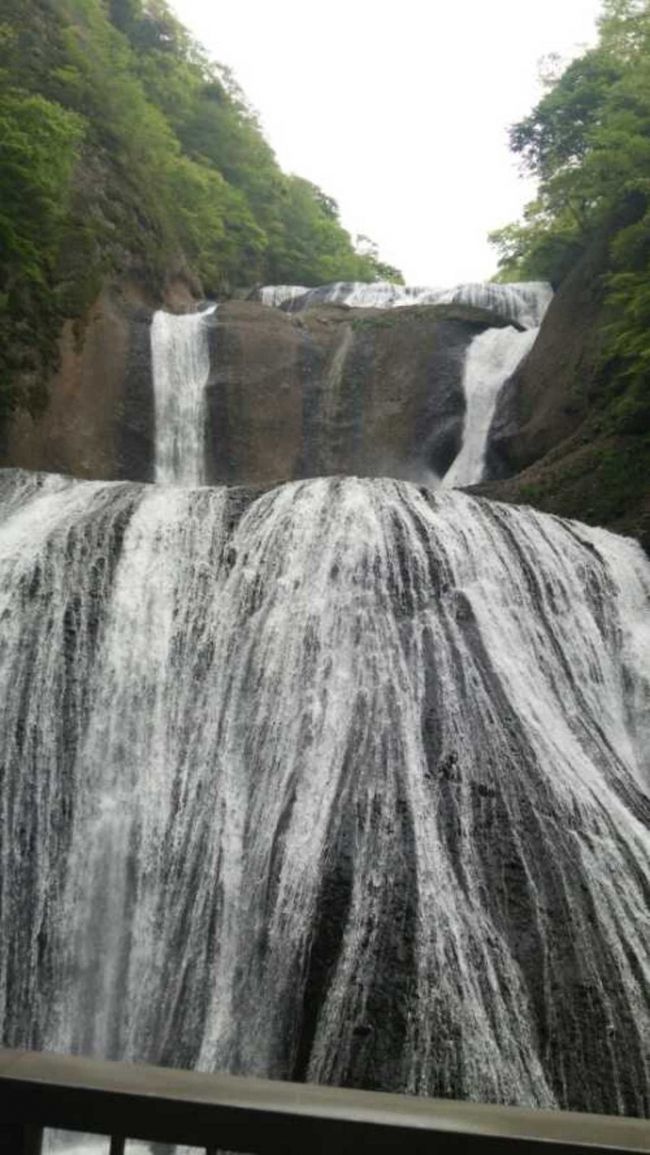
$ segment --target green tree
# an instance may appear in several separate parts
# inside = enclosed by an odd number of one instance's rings
[[[608,241],[609,269],[603,280],[609,319],[603,345],[603,379],[609,383],[608,420],[611,426],[625,433],[650,431],[650,162],[650,4],[645,0],[605,0],[600,23],[599,45],[568,65],[530,115],[512,129],[510,142],[528,170],[538,178],[538,197],[525,211],[523,221],[496,231],[491,238],[499,253],[500,277],[546,277],[557,283],[568,273],[581,253],[597,238]]]
[[[22,280],[44,283],[56,257],[61,228],[67,207],[72,169],[83,133],[83,123],[77,116],[40,96],[10,90],[3,92],[0,106],[0,242],[3,258],[0,270],[0,284],[6,294]]]
[[[145,278],[152,292],[160,292],[170,271],[189,267],[203,279],[207,293],[226,293],[237,284],[276,280],[313,284],[319,281],[397,275],[372,255],[358,253],[340,222],[336,202],[310,182],[282,173],[255,115],[228,68],[210,61],[163,0],[3,0],[0,36],[0,335],[10,352],[0,355],[0,373],[4,373],[5,398],[25,399],[16,383],[18,370],[29,364],[32,379],[43,381],[52,362],[62,317],[80,317],[107,277],[128,273]]]

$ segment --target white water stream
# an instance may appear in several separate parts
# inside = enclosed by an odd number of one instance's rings
[[[326,478],[280,486],[262,496],[201,486],[209,353],[205,315],[156,315],[152,336],[157,414],[157,479],[179,485],[106,484],[0,470],[0,1017],[5,1045],[39,1047],[172,1065],[376,1087],[489,1101],[640,1114],[650,1111],[650,982],[650,566],[637,544],[602,531],[442,489],[435,494],[400,481]],[[470,345],[465,371],[467,414],[463,446],[446,483],[479,479],[495,394],[534,339],[534,331],[488,330]]]
[[[483,480],[489,432],[501,389],[534,344],[543,318],[552,298],[552,289],[548,284],[535,282],[516,284],[463,284],[450,288],[426,288],[402,286],[387,282],[369,284],[341,282],[312,289],[296,286],[266,286],[260,292],[262,303],[269,306],[305,309],[321,304],[342,304],[352,308],[394,308],[421,305],[457,304],[483,309],[510,323],[504,327],[489,328],[474,338],[467,351],[463,375],[466,410],[461,448],[441,483],[447,487],[461,487],[475,484]]]
[[[449,287],[423,287],[403,286],[388,282],[362,283],[339,282],[311,289],[300,286],[281,285],[264,287],[260,291],[261,303],[273,307],[289,306],[298,310],[320,304],[340,304],[355,308],[390,308],[437,304],[461,304],[484,309],[525,328],[538,328],[552,297],[551,285],[540,282],[507,284],[491,283],[470,283]]]
[[[511,327],[487,329],[473,340],[467,352],[464,369],[463,384],[466,400],[466,408],[461,449],[441,483],[447,487],[460,487],[475,484],[483,480],[489,433],[501,389],[523,359],[530,351],[538,335],[539,329],[519,331]]]
[[[496,1101],[634,1111],[647,1109],[650,1012],[643,985],[650,973],[649,842],[647,833],[650,567],[635,543],[526,510],[490,505],[450,491],[428,496],[407,483],[335,479],[289,484],[257,498],[233,533],[226,492],[47,480],[43,487],[9,474],[3,482],[8,515],[0,525],[0,630],[2,731],[0,1001],[6,1042],[132,1059],[339,1082],[367,1080],[397,1089]]]
[[[177,315],[160,310],[154,315],[151,331],[152,366],[155,409],[155,480],[159,483],[174,483],[184,485],[199,485],[205,480],[204,449],[206,412],[205,391],[210,371],[209,331],[205,320],[215,311],[213,307],[206,311]]]

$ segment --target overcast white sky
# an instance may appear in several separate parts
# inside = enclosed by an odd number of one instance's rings
[[[487,232],[517,218],[532,189],[520,178],[507,146],[507,127],[528,112],[542,92],[537,79],[539,58],[556,51],[568,58],[594,39],[599,0],[392,0],[390,4],[367,0],[274,0],[171,0],[178,16],[215,59],[230,66],[261,118],[262,125],[282,167],[314,181],[339,202],[343,223],[352,233],[366,233],[378,243],[383,258],[400,267],[409,283],[434,285],[488,278],[495,270],[495,257],[486,240]]]

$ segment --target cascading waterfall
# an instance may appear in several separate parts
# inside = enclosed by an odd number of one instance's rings
[[[5,1044],[45,1046],[156,1062],[509,1102],[644,1114],[649,1109],[650,982],[650,761],[650,567],[636,544],[603,531],[448,491],[433,494],[404,482],[322,479],[285,485],[245,502],[237,491],[91,483],[7,473],[0,476],[0,687],[2,702],[0,1001]]]
[[[466,411],[461,449],[444,478],[442,485],[459,487],[475,484],[483,480],[489,432],[500,392],[505,383],[531,349],[538,335],[539,329],[519,331],[509,326],[501,329],[491,328],[474,338],[467,352],[464,369],[463,384],[466,400]]]
[[[206,418],[205,391],[210,371],[210,350],[206,318],[215,310],[214,306],[206,311],[179,315],[158,311],[154,317],[151,329],[151,346],[155,409],[155,480],[160,483],[175,483],[183,485],[197,485],[205,481],[204,458],[205,422]]]
[[[489,432],[501,389],[534,344],[545,313],[552,298],[552,287],[544,283],[500,284],[463,284],[447,289],[409,287],[386,282],[369,284],[341,282],[312,289],[295,286],[266,286],[259,291],[262,304],[298,311],[319,305],[342,304],[352,308],[393,308],[430,304],[434,305],[455,304],[477,307],[492,314],[500,327],[488,328],[473,339],[466,354],[463,378],[466,408],[461,448],[442,480],[444,487],[470,486],[483,480]]]
[[[486,309],[500,317],[524,328],[538,328],[552,297],[551,285],[540,282],[507,284],[491,283],[471,283],[445,288],[403,286],[388,282],[339,282],[308,290],[301,286],[266,286],[260,290],[260,299],[264,305],[300,310],[323,304],[339,304],[357,308],[390,308],[434,304],[462,304]]]
[[[259,298],[264,305],[271,307],[280,307],[301,298],[310,291],[306,286],[284,285],[275,285],[273,286],[264,286],[259,291]]]

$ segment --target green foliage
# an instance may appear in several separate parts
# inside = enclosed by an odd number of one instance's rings
[[[529,116],[514,126],[510,132],[511,149],[521,157],[525,167],[543,181],[555,179],[560,172],[571,171],[583,161],[589,149],[591,134],[597,125],[611,87],[621,76],[621,64],[606,51],[593,50],[571,63]]]
[[[74,114],[40,96],[9,89],[3,93],[0,109],[0,241],[4,262],[0,270],[0,287],[9,293],[20,278],[44,283],[56,256],[61,227],[67,208],[72,167],[83,130],[82,122]]]
[[[549,229],[547,220],[538,203],[534,201],[525,211],[524,222],[511,224],[490,234],[490,240],[500,251],[499,272],[494,279],[503,283],[536,280],[549,280],[557,284],[566,275],[582,252],[583,242],[576,229],[574,219],[569,212],[559,213],[553,222],[553,228]]]
[[[650,435],[610,434],[599,438],[595,432],[589,445],[573,447],[574,451],[540,469],[533,481],[522,482],[518,487],[518,497],[544,510],[564,516],[575,517],[592,524],[612,526],[620,532],[636,534],[650,554],[650,528],[644,503],[650,471]]]
[[[599,23],[601,45],[619,60],[627,63],[647,53],[650,41],[649,34],[647,5],[646,0],[603,0],[603,12]]]
[[[608,278],[609,297],[612,319],[607,329],[605,348],[607,378],[610,383],[607,416],[609,427],[614,431],[626,434],[650,433],[650,282],[647,271],[635,272],[616,272]]]
[[[523,222],[497,231],[491,237],[500,254],[500,267],[512,272],[533,265],[537,273],[557,282],[563,278],[576,254],[586,245],[597,230],[609,227],[631,194],[641,192],[646,195],[650,187],[650,15],[649,4],[625,0],[607,0],[600,24],[600,44],[567,66],[530,115],[512,128],[510,136],[513,151],[521,157],[524,168],[539,179],[538,196],[526,209]]]
[[[370,238],[362,234],[357,236],[355,248],[358,255],[364,258],[365,262],[370,264],[374,271],[373,280],[380,280],[404,285],[404,279],[400,271],[395,267],[381,260],[376,243]]]
[[[538,198],[526,210],[523,222],[498,230],[491,238],[500,253],[500,277],[528,278],[532,276],[560,282],[586,247],[601,235],[609,239],[609,269],[604,279],[608,323],[604,334],[602,380],[608,384],[601,399],[607,410],[606,425],[614,433],[637,435],[650,431],[650,111],[650,3],[646,0],[604,0],[599,45],[569,65],[530,115],[511,130],[511,146],[539,181]]]
[[[32,402],[39,389],[33,385],[51,369],[61,317],[81,315],[107,276],[129,272],[143,276],[155,292],[171,269],[191,268],[203,281],[206,293],[222,294],[238,284],[293,280],[307,285],[334,279],[373,279],[399,273],[382,264],[375,251],[359,253],[340,223],[336,203],[314,185],[281,171],[252,111],[228,69],[209,61],[163,0],[4,0],[0,29],[0,337],[9,353],[0,354],[5,404]],[[24,371],[27,393],[17,391],[16,378]]]
[[[371,259],[355,252],[351,245],[349,236],[338,222],[338,211],[334,202],[324,197],[320,189],[308,181],[296,176],[290,176],[284,180],[278,205],[281,242],[275,248],[271,256],[272,281],[313,285],[339,280],[377,280],[376,271]]]
[[[83,134],[83,123],[74,114],[38,95],[5,87],[0,100],[0,338],[0,417],[17,401],[12,385],[17,367],[33,368],[41,361],[52,365],[55,354],[51,327],[52,307],[48,299],[48,287],[52,277],[63,231],[69,199],[70,177]],[[29,347],[33,344],[38,351],[35,363]]]
[[[181,156],[172,167],[168,177],[169,186],[176,203],[176,223],[183,250],[194,254],[194,264],[203,281],[208,293],[216,293],[226,288],[229,275],[250,279],[255,274],[266,249],[266,236],[256,223],[245,198],[237,189],[229,185],[219,172]]]
[[[499,252],[500,279],[539,277],[558,283],[568,271],[588,241],[590,235],[611,208],[606,186],[611,180],[606,154],[608,146],[603,137],[605,126],[610,124],[612,95],[624,77],[624,66],[608,51],[600,47],[586,53],[568,66],[528,117],[514,126],[510,133],[511,148],[521,159],[524,170],[538,178],[538,196],[525,208],[524,221],[493,232],[490,239]]]
[[[584,392],[579,366],[565,407],[578,402],[584,416],[577,432],[539,462],[520,486],[521,496],[550,511],[636,533],[650,552],[650,520],[646,511],[650,469],[650,0],[604,0],[598,44],[555,77],[534,111],[511,131],[511,143],[527,171],[538,178],[538,192],[522,219],[491,236],[500,254],[500,278],[547,278],[558,285],[580,259],[576,285],[598,303],[599,328],[589,339],[596,369],[587,370],[588,394]],[[588,270],[593,269],[594,281],[589,283]]]

